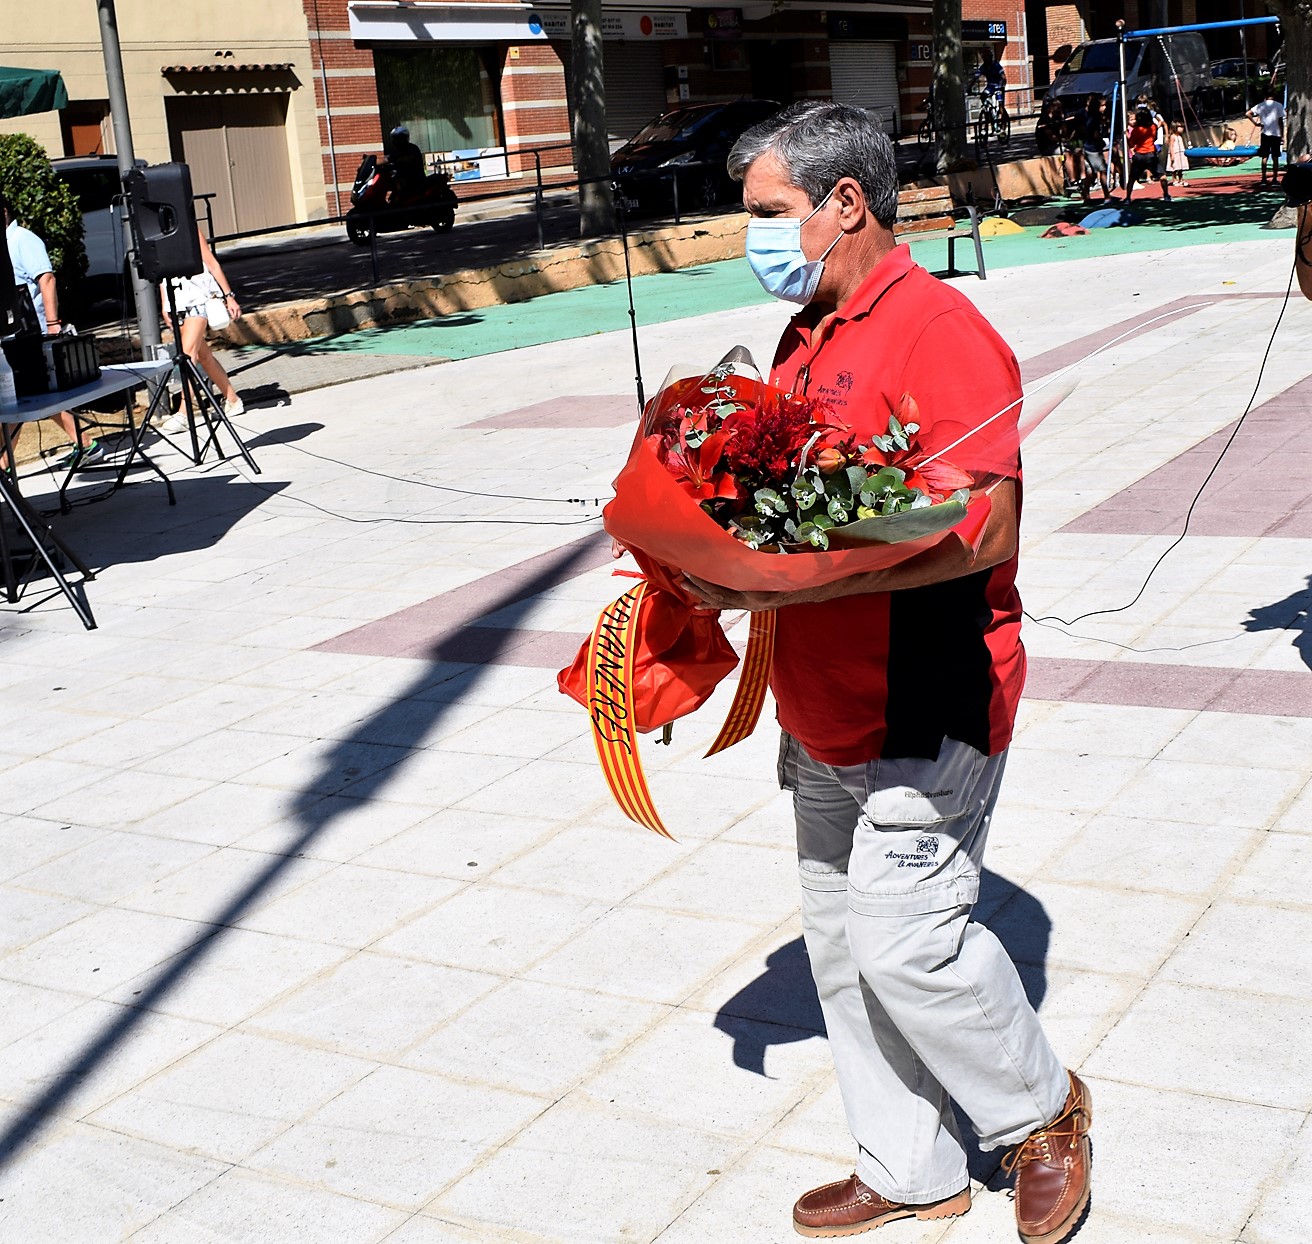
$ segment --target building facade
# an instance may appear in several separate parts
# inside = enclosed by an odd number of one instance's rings
[[[343,214],[361,158],[381,151],[392,127],[405,124],[433,168],[447,168],[462,195],[532,186],[539,167],[548,182],[571,177],[569,0],[537,5],[521,0],[181,0],[164,12],[151,0],[118,0],[119,24],[137,154],[148,161],[186,159],[197,191],[209,194],[219,234]],[[894,138],[914,135],[924,116],[933,63],[931,0],[768,0],[729,8],[707,0],[644,6],[636,0],[616,0],[602,9],[603,57],[610,139],[615,148],[661,112],[676,106],[753,97],[780,102],[829,97],[871,109]],[[1027,114],[1071,49],[1085,38],[1111,37],[1118,17],[1135,24],[1222,20],[1239,15],[1242,0],[963,0],[963,41],[967,74],[987,56],[1002,62],[1012,113]],[[0,128],[30,131],[55,155],[113,150],[94,2],[51,5],[38,31],[23,5],[0,5],[0,45],[9,64],[62,70],[72,100],[65,112],[0,123]],[[1267,32],[1248,35],[1250,54],[1265,55]]]
[[[176,0],[168,5],[152,0],[117,0],[118,26],[136,157],[152,163],[183,159],[190,164],[194,191],[209,195],[216,231],[227,234],[325,215],[325,199],[309,40],[301,0]],[[96,5],[93,0],[44,5],[37,20],[30,4],[0,4],[0,60],[9,65],[60,70],[68,92],[70,105],[61,112],[0,121],[0,132],[25,132],[37,139],[51,157],[113,153],[114,147]]]
[[[304,0],[312,53],[326,186],[333,211],[345,204],[360,158],[376,150],[393,125],[404,124],[434,166],[443,164],[466,189],[530,177],[536,167],[563,177],[570,171],[569,6],[473,0],[463,3],[398,0]],[[845,0],[829,6],[814,0],[777,0],[734,8],[693,0],[659,7],[617,4],[603,8],[603,59],[610,140],[615,147],[668,108],[751,96],[786,103],[805,98],[833,98],[873,109],[894,138],[916,131],[932,72],[931,0]],[[980,61],[986,48],[1007,70],[1011,103],[1028,111],[1031,82],[1024,0],[964,0],[967,67]]]

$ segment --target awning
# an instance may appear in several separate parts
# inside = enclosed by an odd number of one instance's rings
[[[263,63],[253,64],[229,62],[216,62],[194,65],[171,65],[162,67],[161,75],[228,73],[257,73],[286,72],[293,68],[293,62],[277,63]]]
[[[355,40],[366,42],[498,42],[521,43],[570,38],[569,8],[556,0],[555,7],[533,7],[528,4],[475,2],[399,3],[395,0],[351,0],[348,7],[350,33]],[[688,37],[686,7],[633,8],[607,5],[602,14],[603,38],[650,42]]]
[[[0,67],[0,118],[9,118],[62,109],[69,101],[59,71],[34,69]]]

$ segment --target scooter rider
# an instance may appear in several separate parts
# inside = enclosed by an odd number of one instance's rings
[[[421,193],[424,187],[425,171],[422,152],[410,139],[408,128],[398,125],[391,131],[387,149],[387,160],[395,172],[396,184],[393,194],[393,198],[407,198]]]

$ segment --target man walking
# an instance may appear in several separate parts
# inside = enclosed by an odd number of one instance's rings
[[[977,552],[952,539],[892,568],[793,593],[740,593],[694,579],[689,585],[711,607],[778,611],[772,683],[783,733],[778,773],[794,797],[805,938],[856,1155],[855,1174],[802,1195],[793,1209],[794,1228],[805,1236],[851,1236],[900,1218],[947,1219],[971,1208],[966,1154],[951,1103],[961,1106],[986,1149],[1010,1148],[1004,1166],[1016,1175],[1015,1205],[1020,1235],[1031,1244],[1056,1244],[1072,1233],[1089,1199],[1089,1092],[1054,1055],[1003,946],[970,916],[1025,671],[1015,577],[1021,488],[1013,409],[1010,437],[975,437],[950,450],[950,462],[993,486],[992,507]],[[904,392],[919,404],[920,441],[929,453],[941,449],[1020,397],[1019,371],[1011,352],[969,301],[916,265],[893,237],[898,188],[892,145],[866,111],[845,105],[805,101],[745,132],[728,157],[749,214],[747,257],[767,290],[802,305],[781,339],[771,375],[776,384],[826,404],[865,441],[883,431]]]
[[[1279,180],[1279,164],[1285,120],[1285,108],[1275,97],[1274,86],[1269,86],[1263,101],[1253,106],[1246,115],[1262,129],[1259,151],[1261,165],[1261,177],[1259,185],[1267,184],[1267,159],[1271,159],[1273,184]]]

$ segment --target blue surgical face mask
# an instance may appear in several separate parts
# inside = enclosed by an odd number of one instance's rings
[[[746,259],[764,289],[775,297],[802,305],[808,304],[814,296],[823,272],[825,259],[843,237],[842,230],[819,259],[808,261],[801,245],[801,227],[824,207],[834,193],[832,189],[806,218],[753,218],[748,222],[746,238]]]

